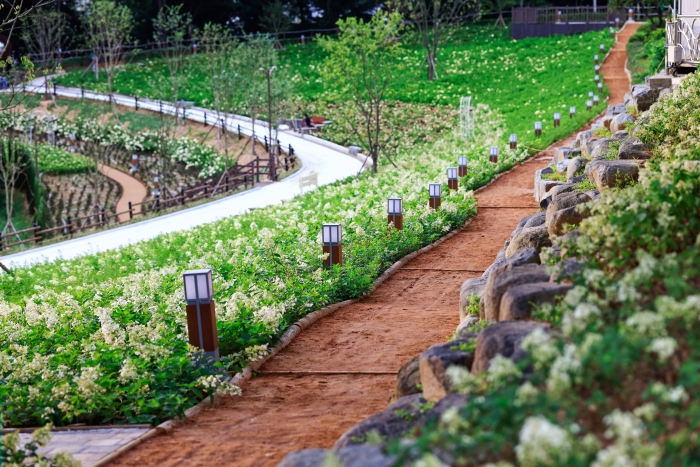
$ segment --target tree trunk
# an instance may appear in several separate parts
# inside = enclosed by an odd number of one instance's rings
[[[435,60],[435,56],[432,52],[428,52],[427,58],[428,70],[428,80],[432,82],[433,81],[437,78],[437,73]]]

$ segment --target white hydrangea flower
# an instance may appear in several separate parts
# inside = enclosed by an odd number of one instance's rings
[[[513,361],[499,354],[498,354],[490,360],[488,369],[486,375],[486,380],[493,385],[497,387],[512,377],[518,377],[523,376],[521,372]]]
[[[656,353],[660,361],[665,361],[672,356],[675,352],[677,345],[677,343],[675,339],[671,337],[661,337],[653,340],[647,348],[648,351]]]
[[[571,336],[584,330],[588,324],[595,322],[601,315],[601,311],[596,305],[589,303],[580,303],[575,308],[573,312],[569,312],[565,314],[562,320],[562,328],[566,336]]]
[[[648,311],[640,311],[629,317],[625,322],[625,326],[632,331],[640,336],[652,338],[665,336],[666,334],[665,322],[664,317],[660,314]]]
[[[447,368],[446,375],[450,383],[453,390],[467,394],[477,388],[477,379],[467,368],[456,365],[452,365]]]
[[[554,394],[560,394],[570,388],[572,383],[572,375],[576,375],[581,370],[581,363],[577,355],[577,347],[573,344],[568,344],[565,348],[564,354],[558,357],[551,366],[547,381],[547,388]]]
[[[527,418],[521,430],[519,436],[519,442],[515,449],[517,459],[521,467],[534,467],[563,464],[570,457],[573,446],[571,437],[567,431],[551,422],[541,415]]]
[[[549,334],[543,328],[537,328],[526,336],[522,341],[521,345],[523,349],[531,354],[535,362],[536,368],[541,369],[558,357],[560,353]]]
[[[527,403],[531,401],[536,398],[539,393],[538,389],[528,381],[527,381],[519,387],[517,391],[516,402],[515,400],[516,405],[522,405]]]

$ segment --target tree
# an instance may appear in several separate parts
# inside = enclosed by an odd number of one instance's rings
[[[44,75],[44,83],[48,88],[48,75],[60,69],[60,59],[59,50],[65,26],[64,15],[56,11],[41,11],[34,14],[23,21],[24,25],[21,35],[22,39],[26,44],[30,52],[38,57],[41,64],[41,70]]]
[[[423,63],[427,63],[428,71],[428,80],[432,81],[439,78],[437,70],[439,64],[437,60],[438,50],[460,15],[465,14],[470,11],[478,11],[478,0],[394,0],[391,5],[406,16],[418,32],[422,44],[426,51],[426,56]]]
[[[672,5],[669,0],[611,0],[609,5],[610,9],[633,8],[640,5],[645,16],[650,22],[653,28],[656,29],[664,26],[664,10]],[[654,11],[655,15],[649,13],[650,9]]]
[[[165,5],[158,13],[157,17],[153,20],[154,26],[154,40],[158,43],[165,62],[168,67],[172,93],[172,103],[177,104],[179,97],[179,91],[184,79],[185,58],[187,54],[188,50],[184,42],[190,30],[192,21],[191,16],[180,12],[182,5],[172,6]]]
[[[280,33],[289,29],[291,22],[287,6],[279,0],[277,0],[265,8],[265,12],[262,21],[262,26],[276,38],[274,44],[276,49],[281,49],[282,45],[279,39]]]
[[[113,84],[122,64],[123,56],[123,46],[128,39],[131,28],[132,15],[128,7],[119,4],[111,0],[93,0],[84,11],[84,20],[88,43],[96,57],[102,65],[107,77],[108,92],[111,98],[113,90]],[[114,100],[110,98],[115,116],[118,120],[118,113]]]
[[[26,170],[27,159],[24,153],[24,148],[20,146],[15,138],[11,137],[9,139],[0,141],[0,178],[2,179],[5,201],[6,221],[1,234],[7,234],[17,232],[12,221],[15,196],[15,189],[19,180]]]
[[[340,32],[337,39],[329,37],[320,38],[320,45],[329,55],[325,62],[324,73],[325,80],[339,86],[347,93],[362,117],[363,124],[359,133],[365,140],[373,162],[372,169],[373,173],[377,172],[379,155],[381,150],[380,137],[382,130],[381,114],[385,103],[386,93],[396,79],[400,67],[399,57],[401,50],[397,39],[402,31],[402,19],[400,14],[396,12],[389,14],[380,11],[367,22],[353,18],[337,21]]]
[[[518,0],[489,0],[489,4],[493,10],[497,11],[499,15],[493,26],[497,27],[500,24],[503,28],[507,27],[503,17],[503,11],[513,6],[517,5]]]

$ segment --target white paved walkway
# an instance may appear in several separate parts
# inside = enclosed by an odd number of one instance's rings
[[[61,258],[67,259],[125,246],[143,240],[150,239],[162,234],[190,228],[223,218],[244,213],[253,208],[259,208],[275,204],[299,194],[299,178],[313,171],[317,172],[319,185],[324,185],[357,174],[363,165],[360,159],[349,155],[346,148],[309,136],[302,137],[293,132],[285,131],[278,134],[281,145],[286,148],[290,143],[303,165],[302,170],[279,182],[260,187],[201,205],[170,214],[78,238],[5,256],[0,256],[0,262],[9,267],[20,267]],[[239,124],[243,133],[249,136],[252,132],[252,122],[246,117],[228,115],[225,122],[229,131],[236,131]],[[186,109],[186,118],[203,123],[205,113],[210,124],[215,118],[215,112],[201,108]],[[80,88],[66,88],[59,85],[56,95],[81,98]],[[159,111],[159,102],[139,98],[138,103],[139,108]],[[136,101],[133,97],[114,95],[115,102],[121,105],[134,107]],[[266,125],[256,122],[256,137],[261,140],[267,132]],[[36,80],[40,85],[32,84],[27,86],[28,91],[44,92],[43,78]],[[106,96],[85,91],[85,99],[107,100]],[[163,103],[164,112],[174,112],[171,104]]]

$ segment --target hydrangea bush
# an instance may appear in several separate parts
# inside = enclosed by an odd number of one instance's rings
[[[697,112],[679,112],[684,99],[696,103],[700,97],[700,76],[686,79],[678,94],[663,98],[642,121],[638,131],[659,158],[653,168],[641,171],[639,183],[624,189],[606,190],[599,201],[590,205],[593,215],[580,224],[580,235],[559,241],[564,257],[581,260],[583,269],[570,277],[574,286],[558,307],[542,307],[537,316],[552,323],[556,332],[534,331],[521,342],[529,357],[516,365],[496,356],[487,372],[476,374],[455,366],[447,371],[457,389],[471,396],[463,409],[449,409],[437,424],[392,447],[402,461],[417,464],[437,457],[437,465],[593,466],[598,467],[695,465],[700,457],[700,401],[695,396],[700,390],[700,219],[700,161],[693,160],[698,147],[693,131]]]

